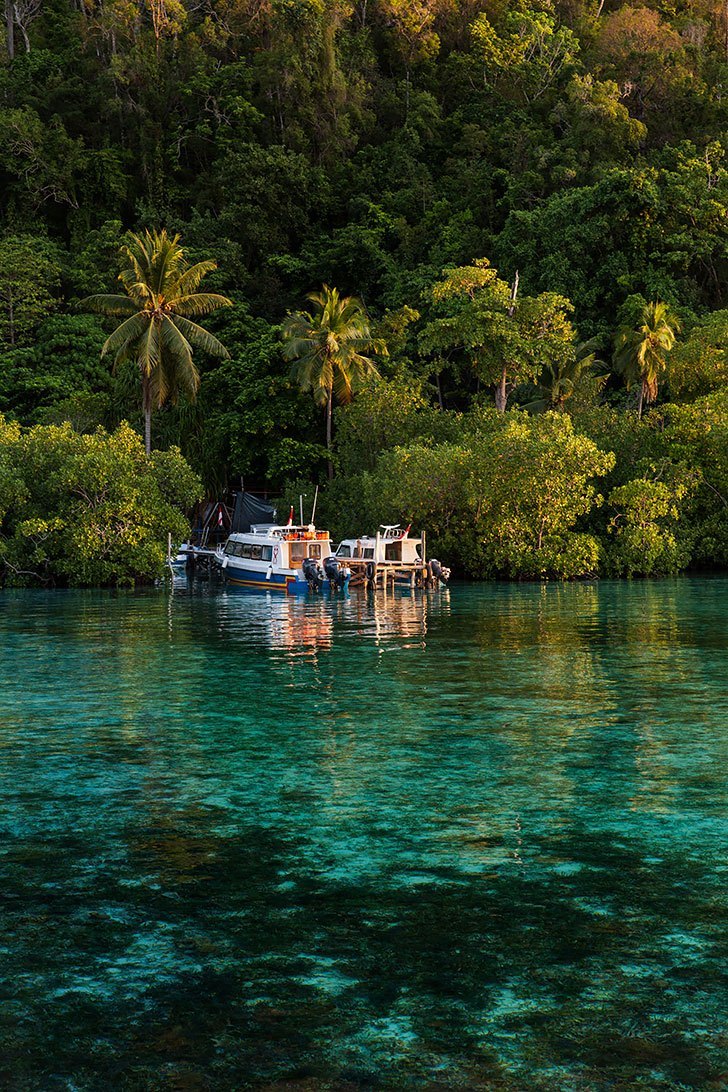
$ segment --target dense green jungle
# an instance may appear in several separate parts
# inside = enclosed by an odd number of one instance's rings
[[[337,536],[395,521],[426,528],[431,548],[465,576],[519,578],[644,575],[724,567],[728,559],[728,164],[728,8],[711,0],[657,0],[649,6],[590,0],[72,0],[6,0],[0,86],[0,577],[10,583],[106,584],[152,580],[163,571],[167,534],[182,538],[193,502],[244,486],[280,498],[281,509],[321,485],[317,519]],[[192,282],[184,273],[204,262],[204,292],[195,305],[204,329],[184,318],[189,382],[173,367],[145,388],[139,353],[118,349],[116,311],[88,304],[101,295],[134,291],[119,255],[161,232],[176,245],[181,299]],[[339,358],[302,354],[302,329],[326,328],[324,301],[339,300],[350,352]],[[145,359],[157,368],[172,343],[162,342]]]

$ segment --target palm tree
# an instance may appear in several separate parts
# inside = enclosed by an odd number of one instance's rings
[[[368,378],[379,375],[375,363],[364,353],[371,352],[387,356],[385,344],[372,336],[368,317],[361,301],[353,297],[341,297],[337,289],[323,284],[322,291],[310,293],[306,298],[314,304],[312,312],[296,312],[288,315],[283,331],[285,359],[293,361],[293,373],[304,391],[311,390],[316,403],[326,408],[326,442],[329,453],[328,476],[333,478],[333,466],[330,455],[332,444],[332,410],[334,395],[339,402],[347,403]]]
[[[119,276],[127,295],[94,295],[82,301],[80,305],[95,312],[124,319],[103,345],[102,354],[113,353],[115,365],[131,359],[138,365],[142,389],[142,400],[145,422],[145,443],[147,454],[151,452],[151,416],[153,404],[159,409],[168,399],[176,403],[180,390],[194,398],[200,383],[199,374],[192,358],[192,348],[198,348],[214,356],[225,357],[229,355],[219,340],[190,319],[232,304],[230,300],[219,294],[196,292],[205,274],[217,268],[215,261],[203,261],[190,266],[179,243],[179,235],[168,236],[166,230],[151,232],[147,230],[143,236],[131,235],[129,243],[121,251],[125,264]]]
[[[649,302],[642,307],[636,327],[624,326],[618,331],[613,359],[616,369],[624,375],[629,387],[634,382],[640,382],[638,417],[642,417],[643,405],[655,403],[658,392],[658,380],[666,365],[667,356],[673,347],[680,329],[680,323],[667,304],[659,302]]]
[[[607,366],[596,355],[599,342],[597,337],[574,346],[573,353],[545,366],[537,384],[540,397],[522,407],[532,412],[543,412],[549,410],[564,412],[567,400],[577,391],[581,380],[605,380],[608,374]]]

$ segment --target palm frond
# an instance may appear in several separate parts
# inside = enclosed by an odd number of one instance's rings
[[[115,331],[106,339],[101,351],[101,357],[113,352],[118,355],[120,351],[128,348],[146,333],[147,327],[152,325],[150,316],[143,312],[137,312],[119,325]]]
[[[174,297],[177,299],[182,296],[194,293],[196,289],[206,274],[217,269],[217,262],[210,260],[199,262],[185,270],[179,278],[175,286],[177,295]]]
[[[159,323],[155,321],[150,321],[145,335],[141,337],[138,344],[137,359],[141,375],[147,379],[151,379],[160,364]]]
[[[115,294],[97,294],[81,300],[78,306],[83,309],[95,313],[111,316],[133,315],[140,310],[135,301],[126,296]]]
[[[160,325],[160,342],[162,350],[159,368],[156,373],[157,393],[160,405],[169,397],[176,402],[180,388],[193,397],[199,388],[200,377],[193,361],[191,345],[176,324],[174,319],[165,316]]]
[[[203,315],[211,312],[219,308],[232,306],[232,301],[222,295],[211,293],[195,293],[175,297],[169,304],[169,309],[176,314],[188,317]]]
[[[168,399],[175,400],[182,389],[194,396],[200,381],[192,356],[193,346],[218,357],[228,357],[228,352],[218,339],[189,318],[232,304],[228,298],[216,293],[199,293],[195,291],[205,274],[216,268],[215,261],[205,261],[189,267],[177,235],[147,230],[141,235],[130,234],[122,251],[123,266],[118,277],[127,294],[99,294],[83,300],[83,306],[97,313],[126,318],[104,343],[102,354],[115,353],[115,363],[134,359],[141,375],[145,409],[150,410],[150,397],[159,407]]]
[[[191,345],[203,350],[213,356],[228,359],[230,354],[223,344],[211,333],[193,322],[178,314],[169,315],[169,320],[178,329]]]

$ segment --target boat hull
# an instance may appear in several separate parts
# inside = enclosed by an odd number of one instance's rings
[[[268,578],[266,569],[262,571],[231,565],[229,562],[225,569],[226,580],[230,585],[263,591],[275,592],[285,594],[296,594],[309,589],[306,581],[297,578],[295,574],[280,572],[272,572]]]

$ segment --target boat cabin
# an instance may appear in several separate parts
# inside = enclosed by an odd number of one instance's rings
[[[383,525],[376,536],[362,536],[357,539],[343,539],[336,552],[337,559],[351,561],[372,561],[378,564],[404,565],[408,566],[421,564],[423,555],[422,546],[422,537],[409,537],[409,527],[403,529],[398,525]]]

